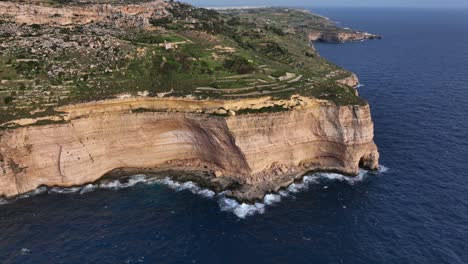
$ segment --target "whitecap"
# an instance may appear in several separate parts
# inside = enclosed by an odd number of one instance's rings
[[[384,166],[385,165],[380,165],[378,169],[378,172],[381,173],[385,173],[389,171],[389,168]]]
[[[81,190],[81,187],[62,188],[59,187],[54,187],[48,190],[49,193],[55,193],[64,194],[73,193],[77,192]]]
[[[318,173],[317,176],[319,180],[339,181],[347,181],[347,178],[351,178],[340,174],[334,173]]]
[[[221,211],[228,211],[233,213],[238,217],[243,219],[256,214],[263,214],[268,206],[272,205],[281,201],[283,197],[287,197],[291,195],[308,189],[310,185],[324,184],[323,189],[328,189],[330,185],[325,185],[324,183],[332,181],[340,181],[345,182],[351,185],[361,182],[367,178],[368,171],[364,170],[361,170],[356,177],[350,177],[336,173],[316,173],[304,176],[301,182],[296,182],[291,184],[285,189],[281,190],[276,194],[269,193],[264,196],[263,203],[248,204],[244,203],[240,203],[233,199],[224,197],[224,193],[220,193],[220,198],[218,201]]]
[[[288,186],[287,191],[289,191],[291,193],[297,193],[308,188],[307,182],[302,181],[304,182],[300,183],[292,183],[292,184]]]
[[[351,185],[361,182],[366,179],[368,175],[368,171],[364,170],[360,170],[357,176],[353,177],[351,177],[336,173],[317,173],[313,176],[311,177],[316,177],[316,183],[320,183],[320,180],[331,181],[340,181],[345,182]]]
[[[271,205],[277,203],[281,201],[281,195],[277,194],[267,194],[266,196],[265,194],[264,200],[264,204],[269,205]]]
[[[319,182],[319,176],[315,175],[308,175],[304,176],[302,181],[307,184],[318,184]]]
[[[189,181],[181,184],[180,185],[177,189],[177,191],[189,190],[190,191],[195,194],[201,189],[196,185],[196,184],[191,181]]]
[[[172,180],[168,177],[165,178],[157,181],[159,184],[162,184],[166,186],[176,190],[177,189],[180,187],[180,183],[176,182]]]
[[[233,209],[233,213],[238,217],[243,219],[247,217],[258,213],[259,214],[263,214],[265,211],[265,205],[262,203],[260,203],[250,204],[243,203]]]
[[[215,196],[215,192],[212,191],[208,189],[204,189],[200,188],[197,184],[191,181],[180,183],[172,180],[168,177],[165,178],[161,180],[159,180],[155,181],[158,183],[166,186],[177,191],[183,191],[187,190],[193,193],[201,196],[207,198],[211,198]]]
[[[181,183],[173,180],[168,177],[162,179],[149,177],[145,175],[135,175],[130,177],[125,181],[117,180],[102,182],[99,184],[89,184],[81,187],[61,188],[55,187],[53,188],[41,187],[29,193],[21,195],[17,198],[25,198],[47,192],[52,193],[73,193],[78,192],[82,194],[93,191],[99,188],[106,189],[112,189],[116,190],[130,187],[140,183],[149,185],[157,183],[168,187],[176,191],[188,191],[206,198],[211,198],[216,197],[221,211],[231,212],[238,217],[242,219],[257,214],[263,214],[268,206],[281,202],[283,198],[308,189],[310,185],[324,184],[323,190],[329,186],[324,183],[331,181],[341,181],[353,185],[366,179],[369,172],[362,169],[356,177],[348,177],[341,174],[333,173],[317,173],[306,175],[303,177],[301,182],[296,182],[291,184],[285,189],[281,190],[276,194],[270,193],[265,195],[263,201],[252,204],[244,203],[240,203],[233,199],[226,197],[225,192],[217,193],[210,190],[201,188],[195,183],[191,181]],[[387,172],[388,168],[384,166],[380,166],[378,172],[383,173]],[[10,202],[0,198],[0,205]]]
[[[80,193],[81,194],[83,194],[94,191],[97,187],[98,186],[91,184],[89,184],[81,188]]]
[[[108,189],[118,189],[122,187],[122,185],[119,180],[114,180],[114,181],[102,183],[98,186],[101,188]]]
[[[202,189],[204,190],[200,190],[197,194],[203,196],[201,197],[211,198],[215,196],[215,192],[212,191],[207,189]]]
[[[223,197],[218,200],[218,203],[220,207],[221,211],[233,211],[237,206],[238,208],[239,204],[236,200],[229,198],[228,198]]]
[[[18,199],[22,199],[27,198],[41,194],[47,192],[48,188],[44,186],[42,186],[32,191],[21,195],[16,198]]]
[[[128,181],[124,182],[118,181],[120,180],[116,180],[109,182],[101,183],[98,188],[111,189],[121,189],[131,187],[139,183],[147,183],[148,179],[146,175],[134,175],[129,178]]]
[[[224,197],[221,197],[218,201],[221,211],[226,211],[234,213],[237,217],[244,219],[248,216],[254,215],[257,214],[263,214],[265,211],[265,205],[264,203],[260,203],[258,202],[254,204],[240,203],[233,199]]]

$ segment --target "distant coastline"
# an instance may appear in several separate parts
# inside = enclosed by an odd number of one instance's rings
[[[206,6],[208,7],[203,7],[207,9],[218,10],[230,10],[247,9],[252,9],[265,8],[269,8],[273,6],[217,6]]]

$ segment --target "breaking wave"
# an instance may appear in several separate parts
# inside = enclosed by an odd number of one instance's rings
[[[258,213],[263,214],[265,211],[265,204],[263,203],[248,204],[246,203],[240,203],[233,199],[224,197],[221,197],[218,201],[221,211],[229,211],[233,213],[240,218],[245,218],[248,216],[250,216]]]
[[[250,204],[240,203],[233,199],[225,197],[221,194],[218,203],[222,211],[229,211],[233,213],[238,217],[243,219],[249,216],[257,214],[263,214],[267,207],[279,203],[284,198],[288,197],[300,192],[308,189],[312,185],[316,185],[325,184],[331,181],[340,181],[345,182],[350,185],[354,185],[365,180],[369,174],[373,174],[375,173],[361,169],[357,177],[350,177],[335,173],[316,173],[304,176],[301,182],[293,183],[286,188],[280,191],[276,194],[270,193],[266,195],[261,203]],[[388,171],[388,167],[380,166],[377,173],[384,173]],[[328,185],[324,185],[324,189],[328,189]]]
[[[389,168],[382,165],[380,165],[378,171],[378,173],[385,173],[389,171]]]
[[[324,184],[324,189],[328,188],[326,183],[332,181],[340,181],[352,185],[364,181],[369,174],[374,174],[376,173],[364,170],[360,170],[358,176],[354,177],[349,177],[336,173],[316,173],[304,176],[301,182],[293,183],[286,188],[281,190],[277,193],[270,193],[265,195],[263,201],[252,204],[244,203],[240,203],[234,199],[226,197],[224,191],[218,194],[208,189],[201,188],[195,183],[191,181],[181,183],[173,180],[168,177],[162,179],[154,178],[141,174],[131,176],[123,180],[119,179],[76,187],[63,188],[61,187],[52,187],[50,188],[43,186],[35,190],[17,197],[16,199],[23,199],[46,193],[53,194],[61,194],[78,193],[81,195],[100,189],[107,189],[116,190],[128,188],[140,184],[144,184],[148,185],[159,184],[170,188],[178,192],[183,191],[187,191],[205,198],[216,198],[221,211],[230,212],[242,219],[257,214],[264,214],[266,207],[279,203],[285,198],[306,190],[312,185],[317,185]],[[384,166],[380,166],[376,174],[385,173],[390,169]],[[12,200],[0,199],[0,205],[7,204]]]
[[[188,182],[180,183],[172,180],[168,177],[161,179],[152,178],[141,174],[139,175],[134,175],[124,180],[119,179],[81,186],[71,187],[50,187],[42,186],[30,192],[18,196],[14,200],[24,199],[46,193],[51,194],[67,194],[74,193],[85,194],[100,189],[107,189],[116,190],[128,188],[140,184],[152,185],[153,184],[161,184],[177,191],[189,190],[193,193],[206,197],[212,197],[216,194],[212,191],[207,189],[203,189],[199,187],[194,183],[190,181]],[[11,200],[4,199],[0,198],[0,205],[9,203]]]
[[[167,177],[163,179],[152,178],[142,174],[140,175],[135,175],[130,177],[124,181],[117,179],[112,181],[108,181],[95,184],[89,184],[82,187],[64,188],[60,188],[56,187],[52,188],[47,192],[52,193],[78,193],[83,194],[94,191],[98,189],[107,189],[116,190],[128,188],[134,186],[138,184],[144,184],[149,185],[158,184],[166,186],[177,191],[182,191],[187,190],[195,194],[205,197],[212,197],[216,194],[212,191],[207,189],[203,189],[198,186],[192,181],[181,183],[174,181]]]
[[[0,198],[0,205],[8,204],[8,201],[4,199]]]

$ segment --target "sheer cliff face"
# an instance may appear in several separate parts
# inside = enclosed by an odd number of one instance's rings
[[[0,132],[0,195],[12,196],[30,191],[42,185],[55,186],[73,186],[95,181],[111,170],[118,168],[149,168],[168,167],[172,165],[192,167],[198,166],[222,172],[223,176],[232,176],[247,184],[254,184],[272,180],[285,175],[295,175],[311,169],[336,170],[351,174],[356,174],[360,165],[376,169],[378,160],[378,152],[373,140],[373,127],[368,106],[339,106],[323,104],[306,110],[287,111],[275,113],[221,117],[187,113],[159,113],[155,112],[133,113],[116,113],[98,114],[69,121],[68,123],[24,127]]]
[[[373,141],[373,127],[368,106],[363,107],[353,106],[346,107],[322,106],[305,111],[292,111],[264,116],[258,116],[250,115],[237,118],[232,118],[227,120],[228,125],[251,170],[251,178],[253,182],[269,179],[279,174],[309,170],[336,170],[348,174],[357,174],[360,161],[365,162],[360,165],[376,169],[378,158],[377,149]]]
[[[348,32],[344,31],[333,31],[325,32],[317,31],[313,31],[308,33],[308,37],[311,42],[318,42],[318,41],[334,43],[343,43],[353,41],[358,41],[370,39],[380,39],[381,36],[376,35],[365,32],[351,31]]]

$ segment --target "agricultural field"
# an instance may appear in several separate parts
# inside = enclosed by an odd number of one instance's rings
[[[61,24],[55,21],[62,21],[59,12],[47,14],[46,18],[19,23],[14,16],[0,13],[0,123],[26,117],[33,117],[52,114],[57,106],[127,96],[152,96],[156,97],[173,96],[197,99],[234,99],[267,96],[274,98],[287,98],[297,94],[333,101],[337,104],[366,104],[353,89],[336,81],[351,76],[351,73],[332,64],[318,55],[307,36],[308,29],[341,30],[326,19],[300,10],[288,9],[255,9],[247,11],[231,10],[218,11],[203,9],[176,2],[163,2],[158,5],[150,3],[151,7],[156,6],[154,14],[160,14],[142,18],[111,14],[108,20]],[[71,1],[36,1],[37,5],[46,10],[58,10],[65,6],[82,13],[83,8],[95,8],[96,4]],[[12,3],[21,7],[22,3]]]

